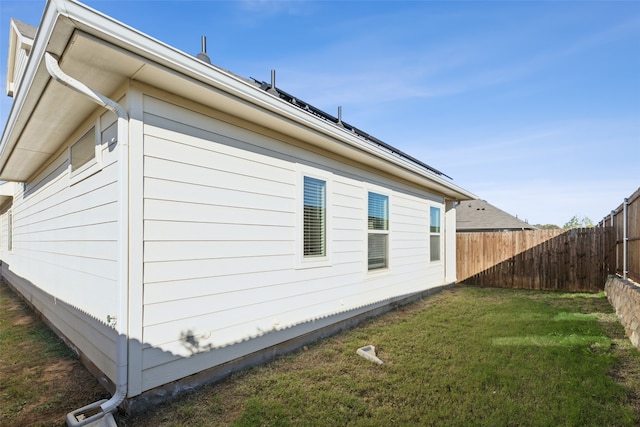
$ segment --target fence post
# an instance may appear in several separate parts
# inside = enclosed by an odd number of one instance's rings
[[[625,198],[623,205],[623,279],[627,279],[628,267],[628,259],[627,261],[628,253],[628,198]]]

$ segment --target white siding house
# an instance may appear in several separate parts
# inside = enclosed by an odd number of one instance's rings
[[[0,190],[2,277],[40,312],[116,395],[113,400],[133,411],[165,392],[221,375],[232,367],[259,361],[404,300],[455,282],[455,202],[476,197],[436,170],[332,118],[293,104],[285,93],[255,81],[246,80],[161,43],[79,3],[66,0],[48,1],[24,69],[12,75],[13,106],[0,144]]]

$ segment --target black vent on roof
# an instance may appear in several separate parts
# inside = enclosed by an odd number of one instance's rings
[[[261,89],[267,91],[299,108],[304,110],[322,119],[340,126],[354,134],[358,137],[391,153],[399,157],[409,161],[437,175],[452,179],[451,177],[440,171],[388,144],[343,121],[341,115],[341,106],[339,109],[339,117],[337,118],[295,97],[280,89],[275,87],[275,72],[272,71],[272,84],[252,78],[251,78]]]

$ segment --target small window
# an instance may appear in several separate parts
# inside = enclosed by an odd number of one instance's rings
[[[382,269],[388,267],[388,248],[389,226],[389,207],[388,196],[370,192],[368,194],[368,270]]]
[[[92,127],[89,131],[82,136],[79,140],[72,145],[70,150],[71,166],[71,171],[74,172],[93,160],[95,162],[96,155],[95,127]]]
[[[323,257],[327,255],[326,246],[326,182],[322,180],[304,176],[304,197],[303,232],[304,236],[303,241],[303,254],[305,258],[310,257]]]
[[[430,261],[440,261],[440,241],[441,219],[441,212],[440,208],[436,207],[430,207]]]

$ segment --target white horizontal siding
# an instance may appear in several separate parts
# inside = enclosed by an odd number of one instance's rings
[[[314,291],[308,284],[315,281],[329,281],[333,284],[329,288],[338,288],[346,283],[353,283],[353,278],[345,279],[343,278],[353,273],[353,267],[348,265],[339,265],[320,275],[316,269],[306,269],[297,271],[289,270],[285,272],[274,271],[268,272],[253,272],[248,269],[241,274],[200,278],[194,278],[186,280],[152,283],[145,286],[145,306],[156,303],[170,302],[176,300],[216,294],[251,292],[253,288],[267,287],[277,290],[296,288],[296,294],[303,294]],[[226,310],[233,307],[213,307],[212,311]],[[305,282],[303,286],[299,286],[301,282]]]
[[[237,258],[251,258],[268,256],[274,253],[278,253],[292,256],[294,252],[294,247],[290,240],[252,240],[248,241],[229,240],[220,245],[211,245],[209,241],[197,240],[173,240],[169,241],[145,241],[144,250],[145,262],[151,263],[157,262]]]
[[[219,222],[237,224],[282,227],[289,227],[293,221],[294,213],[285,211],[261,209],[258,216],[255,208],[239,207],[217,204],[216,200],[204,201],[199,203],[149,199],[145,199],[144,208],[148,213],[144,218],[148,220],[190,222]]]
[[[305,283],[305,287],[301,289],[299,284],[289,284],[280,286],[251,288],[240,292],[227,292],[205,297],[200,297],[189,300],[180,299],[169,303],[162,303],[145,307],[150,312],[145,314],[149,321],[170,319],[164,322],[150,325],[146,331],[145,343],[154,342],[154,346],[166,348],[165,344],[181,342],[180,337],[188,331],[196,335],[208,337],[206,342],[216,346],[223,346],[238,341],[273,330],[276,326],[274,322],[283,327],[300,322],[301,316],[308,321],[328,316],[323,305],[331,305],[335,311],[344,311],[340,300],[336,300],[334,294],[342,289],[346,283],[341,279],[332,281],[327,286],[327,279],[315,279]],[[233,327],[243,327],[247,334],[235,336],[229,341],[225,341],[229,336],[225,329]],[[209,307],[202,303],[201,298],[209,302]],[[286,292],[286,296],[280,295],[277,291]],[[181,305],[184,310],[173,310]],[[240,294],[244,299],[237,301]],[[351,277],[351,282],[357,278]],[[170,313],[166,312],[171,307]]]
[[[43,170],[25,184],[20,186],[11,206],[13,217],[13,249],[9,252],[4,245],[2,253],[5,278],[29,298],[39,311],[103,372],[113,380],[115,372],[115,332],[106,323],[107,316],[116,314],[118,233],[118,167],[117,158],[119,147],[114,145],[111,150],[105,144],[101,148],[102,169],[81,181],[72,183],[69,170],[68,150],[62,149]],[[2,213],[2,244],[6,245],[8,209]],[[104,123],[110,123],[114,120],[109,112]]]
[[[102,171],[72,186],[69,185],[66,150],[42,173],[26,186],[26,191],[13,200],[13,252],[9,255],[12,271],[37,285],[47,292],[96,316],[107,315],[112,309],[109,303],[115,301],[113,290],[117,276],[116,261],[117,210],[116,195],[117,164],[112,161],[107,161]],[[104,291],[104,298],[87,298],[94,295],[93,286]],[[104,282],[92,283],[86,278],[104,278]],[[60,286],[60,280],[65,281],[65,286]]]
[[[214,351],[191,354],[189,349],[184,345],[177,345],[174,351],[151,347],[145,350],[143,364],[148,367],[143,378],[143,389],[150,389],[156,385],[165,383],[169,373],[176,378],[182,378],[194,372],[198,372],[216,365],[221,364],[279,343],[283,342],[319,328],[344,320],[361,313],[361,310],[355,310],[350,312],[339,314],[331,318],[320,319],[316,321],[302,324],[295,328],[281,330],[275,333],[265,335],[258,340],[247,340],[232,346],[221,348]],[[185,351],[192,356],[185,359],[177,354]]]
[[[311,322],[442,284],[443,278],[438,266],[429,263],[429,207],[438,197],[391,181],[364,168],[360,169],[341,159],[305,149],[304,143],[286,140],[265,130],[221,119],[145,96],[144,155],[144,247],[143,390],[179,378],[178,373],[196,373],[203,358],[182,358],[195,352],[228,346],[284,328]],[[332,246],[328,266],[296,269],[299,250],[300,177],[307,171],[330,179],[328,237]],[[367,273],[367,188],[370,183],[384,187],[391,196],[390,217],[390,271]],[[211,356],[209,367],[224,360]]]
[[[44,292],[30,282],[14,274],[7,265],[3,265],[2,274],[4,279],[9,283],[51,324],[63,334],[65,338],[77,348],[109,378],[114,379],[116,372],[114,362],[116,355],[116,335],[114,329],[109,327],[98,321],[90,315],[64,303],[53,296]]]
[[[222,242],[230,240],[237,240],[250,242],[256,240],[277,240],[292,241],[294,232],[293,227],[266,227],[254,224],[225,224],[221,222],[209,223],[185,222],[168,221],[146,220],[144,224],[145,232],[145,241],[201,240]]]
[[[235,259],[207,259],[176,261],[169,261],[150,263],[145,263],[144,280],[145,283],[150,283],[166,281],[176,281],[182,279],[188,280],[193,278],[221,276],[239,274],[249,269],[254,272],[260,272],[279,271],[288,268],[292,262],[292,256],[283,255],[270,255],[250,258],[242,257],[242,263]],[[188,277],[184,277],[188,272]]]
[[[181,163],[176,163],[168,159],[162,159],[150,157],[145,157],[145,170],[149,171],[149,177],[155,177],[162,176],[173,181],[195,184],[200,184],[217,185],[223,188],[233,188],[246,193],[255,193],[280,194],[291,191],[291,184],[265,180],[261,180],[258,176],[236,175],[228,171],[216,169],[215,167],[194,166]],[[171,148],[175,151],[179,151],[182,147],[177,145]],[[171,174],[166,177],[167,168],[171,169]],[[249,162],[246,166],[253,166]]]
[[[167,177],[161,178],[145,177],[144,184],[145,198],[159,200],[168,199],[180,202],[200,203],[204,200],[208,201],[225,200],[227,206],[242,208],[290,212],[295,209],[295,200],[291,197],[285,197],[280,195],[259,193],[252,190],[246,191],[235,190],[231,188],[223,188],[215,186],[223,184],[213,182],[197,183],[178,182]]]

